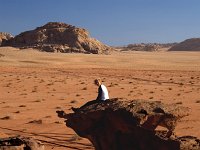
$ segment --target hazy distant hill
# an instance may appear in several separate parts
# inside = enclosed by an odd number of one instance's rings
[[[129,50],[134,51],[159,51],[163,49],[167,50],[173,46],[177,44],[178,43],[163,43],[165,44],[159,43],[142,43],[138,44],[130,44],[126,46],[121,47],[117,47],[123,51],[131,51]]]
[[[176,45],[169,49],[169,51],[200,51],[200,38],[190,38],[192,39],[188,39]]]

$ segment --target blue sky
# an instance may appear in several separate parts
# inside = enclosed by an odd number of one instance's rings
[[[200,0],[0,0],[0,32],[8,32],[14,35],[16,35],[23,31],[35,29],[37,27],[53,21],[63,22],[87,29],[92,37],[96,38],[106,44],[111,45],[124,45],[132,43],[151,42],[159,42],[163,43],[172,42],[179,42],[191,37],[200,37]]]

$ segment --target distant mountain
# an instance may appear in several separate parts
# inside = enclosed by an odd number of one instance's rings
[[[200,38],[190,38],[192,39],[188,39],[170,48],[169,51],[200,51]]]
[[[43,26],[39,27],[34,30],[24,32],[18,35],[13,38],[2,43],[3,46],[11,46],[21,48],[34,48],[38,49],[42,51],[51,52],[56,52],[69,53],[73,52],[78,53],[84,53],[103,54],[107,54],[112,49],[95,39],[90,37],[88,31],[84,29],[73,26],[68,24],[57,22],[49,22]]]
[[[128,50],[135,51],[159,51],[164,48],[164,49],[168,49],[167,50],[173,46],[177,44],[178,43],[163,43],[165,44],[159,43],[142,43],[138,44],[130,44],[126,46],[120,47],[117,48],[124,50],[122,51],[130,51]]]

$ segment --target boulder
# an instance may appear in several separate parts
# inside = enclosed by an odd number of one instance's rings
[[[199,148],[200,143],[197,138],[193,137],[190,138],[186,137],[178,137],[173,133],[177,123],[183,117],[188,115],[188,108],[173,104],[170,105],[161,103],[160,101],[153,101],[153,102],[142,100],[128,100],[116,98],[103,102],[90,102],[78,109],[73,109],[74,113],[67,114],[63,111],[57,111],[58,116],[65,119],[66,125],[74,130],[79,136],[84,137],[90,140],[93,144],[96,150],[123,150],[121,149],[130,150],[188,150],[188,147],[192,146],[191,141],[196,141],[196,147],[191,149],[190,150],[197,150],[194,148]],[[166,128],[166,130],[156,130],[157,126],[162,126]]]
[[[24,32],[16,36],[12,39],[4,43],[4,46],[11,46],[21,48],[35,48],[41,50],[41,51],[52,52],[73,53],[71,52],[80,53],[84,53],[103,54],[107,54],[110,52],[111,48],[103,44],[97,40],[89,36],[89,32],[87,30],[73,26],[68,24],[57,22],[50,22],[42,26],[37,28],[33,30]]]
[[[0,150],[43,150],[45,149],[43,144],[39,141],[38,141],[33,138],[27,137],[17,136],[19,137],[15,137],[1,138],[0,141]]]
[[[11,35],[11,34],[3,32],[0,32],[0,45],[1,47],[2,43],[14,37]]]

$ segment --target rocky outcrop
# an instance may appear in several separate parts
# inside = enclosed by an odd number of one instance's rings
[[[200,51],[200,38],[190,38],[192,39],[188,39],[176,45],[169,49],[169,51]]]
[[[121,51],[131,51],[129,50],[134,51],[148,51],[150,52],[155,51],[159,51],[163,49],[163,48],[168,50],[168,49],[177,44],[178,43],[164,43],[166,44],[158,43],[142,43],[140,44],[130,44],[124,47],[121,47],[119,48],[123,50]]]
[[[1,138],[0,141],[0,150],[44,150],[45,148],[43,144],[39,141],[36,140],[32,138],[26,137],[10,137],[8,138]]]
[[[77,53],[83,53],[104,54],[108,54],[111,49],[111,48],[103,44],[97,40],[89,36],[89,32],[87,30],[63,23],[55,22],[50,22],[45,25],[41,27],[39,27],[34,30],[24,32],[18,35],[12,39],[4,43],[5,46],[11,46],[21,48],[34,48],[38,49],[42,51],[51,52],[57,52],[70,53],[74,52]]]
[[[4,42],[14,37],[11,35],[11,34],[3,32],[0,32],[0,47],[3,41]]]
[[[192,150],[196,150],[200,148],[200,143],[198,139],[194,137],[176,137],[173,133],[177,123],[180,119],[188,114],[188,108],[177,106],[179,105],[169,105],[163,104],[159,101],[149,102],[151,101],[137,100],[113,99],[103,102],[90,102],[78,109],[72,109],[76,112],[67,114],[63,111],[57,111],[58,116],[65,119],[66,125],[74,130],[78,135],[86,138],[90,140],[93,144],[96,150],[123,150],[121,149],[130,150]],[[159,131],[155,130],[157,126],[162,126],[166,128],[166,131]]]

